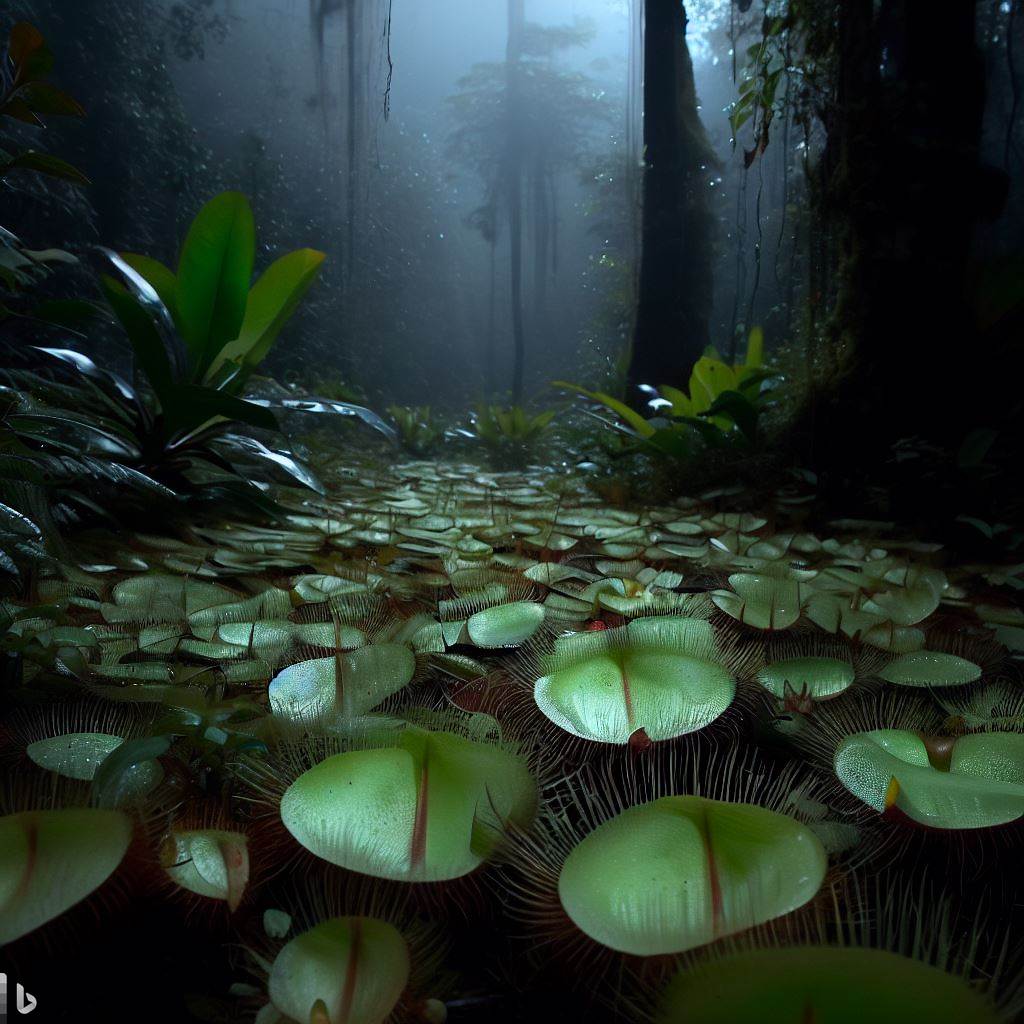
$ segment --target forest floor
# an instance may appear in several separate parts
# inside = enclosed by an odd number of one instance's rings
[[[450,1020],[516,1019],[576,987],[611,1014],[633,1015],[670,968],[635,958],[611,971],[609,950],[578,931],[559,900],[558,878],[568,850],[624,806],[671,794],[754,803],[790,817],[819,840],[829,864],[818,891],[759,910],[760,920],[834,921],[852,861],[870,864],[910,820],[950,834],[1015,820],[1024,776],[1024,718],[1018,666],[1024,623],[1017,601],[1024,567],[964,564],[939,546],[886,524],[841,519],[810,529],[810,495],[794,487],[753,512],[740,494],[718,491],[645,508],[610,506],[573,476],[539,468],[497,474],[469,464],[423,461],[384,466],[335,464],[327,497],[286,493],[287,518],[273,528],[236,523],[79,538],[62,571],[33,581],[29,599],[12,604],[23,672],[9,687],[3,754],[20,779],[8,787],[7,812],[104,805],[132,819],[131,849],[97,892],[81,891],[113,937],[96,943],[134,967],[123,991],[139,998],[159,978],[188,997],[175,1012],[206,1020],[240,1020],[268,1002],[268,981],[278,1011],[290,1007],[288,983],[274,980],[278,953],[305,930],[339,914],[376,916],[399,929],[413,964],[396,1000],[410,1019],[436,1019],[436,1000],[450,1003]],[[1000,755],[1015,795],[994,795],[983,749],[961,802],[928,777],[893,797],[886,751],[866,752],[877,771],[844,776],[834,756],[844,741],[880,728],[957,743],[965,736],[1012,736]],[[314,788],[310,806],[331,798],[332,827],[286,810],[287,801],[327,757],[400,748],[424,767],[407,816],[400,779],[346,800]],[[11,947],[43,999],[73,1001],[41,977],[42,953],[83,934],[80,909]],[[974,907],[973,885],[950,874],[952,914]],[[140,925],[156,935],[145,958],[130,946]],[[99,759],[84,735],[114,737]],[[199,853],[212,834],[217,852]]]

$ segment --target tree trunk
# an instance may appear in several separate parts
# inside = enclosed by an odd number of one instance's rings
[[[709,344],[712,301],[711,242],[712,222],[708,200],[708,176],[714,157],[699,118],[692,62],[686,40],[687,15],[682,0],[646,0],[644,40],[644,163],[641,263],[637,317],[629,374],[629,384],[684,384],[691,366]]]
[[[953,446],[970,424],[964,405],[985,397],[981,359],[970,349],[974,327],[967,289],[972,233],[979,214],[979,144],[984,103],[982,70],[974,38],[976,0],[950,0],[939,15],[926,0],[851,0],[840,4],[839,73],[835,123],[830,127],[823,196],[839,242],[838,291],[831,329],[833,348],[849,353],[849,367],[816,402],[822,430],[813,422],[801,424],[812,443],[812,464],[834,484],[841,480],[855,487],[876,469],[896,439],[917,436]]]
[[[519,79],[523,32],[525,21],[525,0],[508,0],[508,36],[506,60],[507,83],[508,149],[506,163],[507,210],[509,221],[509,240],[511,308],[514,354],[512,384],[512,404],[522,405],[525,365],[525,337],[523,317],[522,275],[523,207],[522,185],[523,177],[521,134],[523,122]]]

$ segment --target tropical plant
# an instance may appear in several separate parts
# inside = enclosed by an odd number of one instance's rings
[[[33,348],[26,355],[37,365],[0,370],[6,409],[0,422],[0,458],[3,468],[0,501],[6,499],[37,522],[66,527],[86,519],[111,520],[150,508],[153,502],[187,501],[193,510],[225,500],[267,515],[273,507],[257,483],[268,477],[319,489],[315,476],[286,452],[270,449],[257,440],[231,430],[231,421],[203,406],[194,414],[212,421],[201,429],[189,428],[189,420],[168,417],[150,394],[73,350]],[[263,415],[273,424],[270,412],[255,406],[250,422]]]
[[[416,455],[424,455],[433,449],[443,439],[445,430],[430,406],[403,406],[393,405],[388,407],[387,411],[397,427],[399,442],[403,448]]]
[[[325,254],[311,249],[301,249],[278,258],[252,286],[256,240],[254,217],[248,199],[239,192],[224,192],[204,205],[191,225],[179,257],[176,273],[152,257],[123,253],[121,271],[130,278],[135,271],[136,296],[126,303],[123,290],[105,280],[106,295],[129,335],[139,364],[156,390],[204,385],[225,394],[237,395],[274,344],[280,332],[319,273]],[[155,298],[162,303],[186,349],[171,354],[176,365],[170,365],[164,345],[156,345],[160,338],[140,321],[135,307]]]
[[[235,421],[273,430],[277,425],[270,408],[356,417],[391,438],[395,432],[372,411],[348,402],[327,398],[241,398],[241,393],[278,338],[280,332],[318,276],[325,254],[307,247],[280,257],[251,285],[255,256],[255,226],[250,203],[240,192],[224,192],[207,203],[194,220],[180,253],[176,273],[155,259],[137,254],[106,254],[121,275],[123,284],[105,275],[102,289],[132,344],[137,368],[143,372],[158,402],[158,418],[168,441]]]
[[[609,425],[635,440],[640,446],[663,455],[686,459],[694,453],[695,443],[699,438],[711,447],[752,447],[758,444],[760,418],[772,402],[771,384],[775,376],[763,366],[763,334],[760,328],[753,328],[749,339],[746,360],[740,364],[728,365],[712,347],[695,364],[689,382],[689,393],[668,385],[645,389],[651,397],[647,404],[656,414],[648,418],[607,392],[593,391],[565,381],[554,381],[554,386],[569,389],[603,406],[618,417],[620,421]]]
[[[451,435],[465,438],[485,448],[494,464],[499,467],[520,465],[524,463],[531,447],[547,429],[556,414],[556,410],[546,410],[533,415],[519,405],[507,407],[482,403],[470,414],[468,427],[459,427],[451,431]]]
[[[556,414],[556,410],[545,410],[536,414],[531,414],[521,406],[516,405],[506,408],[496,405],[480,404],[471,416],[472,435],[480,440],[490,444],[500,444],[504,442],[520,443],[533,441],[545,432]]]
[[[54,58],[39,30],[24,21],[13,26],[10,33],[6,56],[0,63],[0,115],[36,127],[44,127],[43,118],[49,116],[83,117],[85,112],[76,100],[50,83],[47,78],[54,65]],[[11,151],[6,141],[0,148],[0,182],[17,170],[37,172],[82,185],[89,183],[88,178],[68,162],[49,154],[32,149],[17,153]]]
[[[10,32],[6,55],[0,58],[0,127],[6,118],[38,128],[44,127],[43,116],[83,117],[85,112],[78,102],[45,80],[54,65],[54,57],[46,46],[43,36],[30,24],[22,22],[15,25]],[[15,234],[0,226],[0,284],[5,292],[15,295],[48,275],[53,264],[78,262],[75,257],[61,249],[30,249]],[[36,172],[80,185],[88,184],[88,179],[70,164],[55,156],[32,149],[16,152],[17,142],[0,134],[0,182],[8,185],[7,178],[17,171]],[[11,311],[0,305],[0,315],[8,315]]]

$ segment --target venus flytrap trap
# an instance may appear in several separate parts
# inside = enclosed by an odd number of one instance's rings
[[[447,1014],[442,997],[450,985],[442,964],[448,947],[444,932],[418,918],[403,892],[385,892],[354,875],[344,879],[337,875],[294,883],[282,896],[289,911],[271,909],[264,912],[264,932],[248,950],[269,1002],[264,1002],[255,1019],[262,1022],[351,1021],[355,1024],[377,1024],[386,1020],[408,1024],[443,1024]]]
[[[121,811],[92,808],[62,808],[58,809],[23,811],[0,817],[0,847],[4,852],[0,882],[0,944],[11,943],[63,914],[98,890],[118,868],[131,843],[133,828],[130,818]]]
[[[906,730],[885,729],[853,734],[842,741],[835,751],[834,766],[837,777],[850,792],[878,813],[897,811],[916,824],[936,829],[959,830],[990,828],[1018,820],[1024,815],[1024,735],[1017,733],[986,732],[958,736],[922,735]]]
[[[1012,1019],[1022,1005],[1016,965],[1006,961],[1008,936],[997,933],[991,948],[979,943],[994,905],[989,897],[964,916],[964,929],[952,930],[954,895],[923,880],[912,883],[888,869],[871,878],[858,872],[828,886],[828,899],[819,901],[810,917],[788,919],[788,927],[762,928],[680,957],[667,983],[654,989],[637,973],[625,998],[638,1018],[661,1024],[724,1024],[736,1020],[754,1019],[781,1024],[800,1014],[834,1022],[915,1019],[922,1013],[940,1016],[951,1012],[963,1019],[991,1024]]]
[[[223,901],[231,913],[237,910],[244,896],[250,875],[250,858],[246,834],[236,829],[186,828],[176,824],[168,832],[161,843],[159,851],[160,864],[169,879],[178,889],[205,900]]]
[[[536,785],[522,759],[492,743],[474,741],[452,732],[432,732],[411,726],[400,730],[392,745],[345,751],[317,764],[295,780],[281,797],[281,818],[286,828],[304,848],[330,863],[376,877],[413,882],[436,882],[459,878],[480,866],[496,848],[507,822],[526,828],[536,811]]]
[[[576,1010],[640,1020],[689,1020],[711,1011],[702,994],[737,965],[784,1008],[803,993],[823,1015],[835,1008],[813,978],[858,977],[883,1005],[937,975],[935,996],[969,1009],[973,995],[947,961],[889,943],[836,941],[860,912],[846,890],[851,866],[908,865],[919,852],[946,859],[949,879],[964,877],[990,846],[1017,835],[1024,778],[1018,673],[991,628],[1013,618],[975,570],[933,565],[938,552],[887,535],[883,525],[833,523],[820,535],[781,499],[768,517],[737,506],[729,488],[665,506],[619,508],[551,470],[495,474],[467,464],[348,465],[331,478],[329,495],[282,493],[283,518],[265,525],[197,522],[181,537],[131,533],[116,551],[90,545],[76,561],[42,573],[31,594],[7,604],[13,653],[50,652],[24,679],[52,689],[53,704],[27,706],[4,722],[1,758],[21,779],[54,795],[11,804],[13,837],[28,814],[68,811],[122,815],[134,838],[106,882],[91,876],[54,904],[32,897],[52,919],[23,916],[24,942],[47,941],[82,907],[102,906],[131,882],[133,891],[253,953],[257,983],[236,991],[260,1022],[339,1022],[334,1018],[436,1024],[446,999],[515,1013],[515,991],[564,991]],[[438,925],[442,921],[456,968],[474,976],[498,946],[515,971],[490,973],[483,995],[450,986],[438,960]],[[55,859],[75,858],[73,841],[52,839]],[[721,995],[746,1012],[746,990],[736,984]],[[754,757],[753,741],[771,747],[771,762]],[[273,935],[258,934],[265,911],[272,911]]]
[[[808,903],[818,892],[826,872],[826,852],[813,832],[790,817],[757,806],[710,800],[694,796],[677,796],[628,808],[590,833],[568,854],[558,878],[559,900],[570,918],[588,937],[612,949],[639,956],[679,953],[778,918]],[[627,868],[631,863],[639,866],[635,873]]]
[[[706,727],[725,712],[735,697],[736,685],[708,622],[696,619],[658,617],[638,620],[617,629],[572,634],[558,639],[545,665],[547,672],[534,683],[534,698],[541,713],[571,735],[596,742],[625,745],[640,731],[652,742],[674,738]]]
[[[245,801],[253,806],[254,827],[274,849],[280,863],[300,855],[375,878],[411,883],[444,883],[459,880],[481,868],[502,845],[507,828],[528,828],[537,810],[537,786],[526,758],[514,743],[503,740],[496,722],[487,716],[454,712],[414,714],[411,708],[403,718],[372,715],[340,722],[333,734],[300,734],[291,726],[276,739],[269,737],[271,760],[244,760],[236,770],[247,790]]]
[[[632,971],[640,972],[648,986],[665,981],[671,957],[812,910],[828,869],[828,854],[815,828],[822,823],[822,808],[810,798],[815,786],[790,770],[778,776],[750,757],[709,745],[701,750],[656,749],[649,761],[633,763],[608,755],[546,789],[546,809],[532,834],[516,834],[500,880],[513,897],[513,915],[523,923],[541,970],[570,965],[582,998],[619,1002],[624,993],[614,988]]]

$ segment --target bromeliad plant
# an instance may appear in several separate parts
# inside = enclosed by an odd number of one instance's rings
[[[136,425],[144,464],[158,476],[166,469],[178,480],[195,457],[228,471],[240,455],[276,465],[293,482],[320,489],[311,472],[286,453],[273,451],[251,437],[233,432],[232,424],[275,430],[278,425],[266,399],[253,400],[242,397],[243,390],[318,275],[325,254],[306,248],[280,257],[251,285],[255,256],[255,226],[250,203],[240,192],[225,192],[207,203],[196,217],[186,237],[175,273],[155,259],[135,254],[107,255],[125,283],[105,275],[102,290],[132,344],[137,377],[141,372],[148,386],[148,398],[137,409]],[[377,418],[370,411],[345,403],[283,399],[277,407],[358,416],[375,425]]]
[[[483,441],[494,444],[504,442],[529,442],[540,436],[549,426],[555,415],[555,410],[547,410],[531,416],[522,406],[513,406],[507,409],[497,405],[480,404],[471,418],[474,435]]]
[[[549,427],[556,414],[556,410],[546,410],[533,415],[521,406],[504,407],[481,402],[471,414],[468,428],[456,428],[452,433],[456,436],[464,437],[485,447],[497,466],[516,466],[524,463],[530,448]]]
[[[403,406],[393,405],[388,407],[387,411],[397,427],[400,445],[412,454],[422,456],[431,452],[444,437],[445,429],[430,406]]]
[[[251,285],[255,258],[255,223],[247,197],[237,192],[224,192],[205,205],[194,220],[181,251],[176,273],[155,259],[135,254],[112,257],[128,283],[128,289],[106,276],[103,283],[106,296],[131,341],[137,364],[157,397],[168,436],[197,429],[215,415],[256,425],[274,427],[273,417],[261,407],[238,397],[319,273],[325,254],[307,248],[280,257]]]
[[[0,412],[0,449],[6,482],[0,489],[0,501],[19,503],[28,488],[53,523],[69,525],[83,518],[110,518],[110,510],[137,512],[154,501],[187,497],[191,506],[223,500],[266,514],[272,509],[259,482],[277,479],[320,490],[315,476],[287,452],[272,450],[238,426],[276,430],[277,422],[267,403],[245,400],[240,391],[317,275],[324,254],[306,249],[274,262],[250,290],[255,248],[253,217],[245,197],[228,192],[209,203],[196,218],[185,242],[176,275],[147,257],[106,255],[125,283],[105,275],[101,284],[110,306],[128,336],[134,354],[135,380],[130,382],[69,349],[37,348],[19,354],[22,364],[2,371],[4,400]]]
[[[251,285],[255,256],[255,228],[251,206],[243,194],[226,191],[206,204],[194,220],[181,251],[176,273],[155,259],[137,254],[106,254],[122,276],[124,284],[108,276],[102,281],[106,297],[130,339],[137,367],[145,377],[156,400],[155,423],[158,444],[172,450],[221,433],[230,421],[271,429],[278,427],[270,408],[355,417],[391,438],[395,432],[372,411],[347,402],[317,398],[252,399],[243,397],[243,391],[319,273],[325,254],[312,249],[301,249],[279,258]]]
[[[610,426],[636,441],[636,446],[675,458],[688,458],[693,454],[698,438],[711,448],[750,448],[758,445],[760,417],[772,402],[771,385],[775,377],[763,364],[763,331],[755,327],[749,338],[745,362],[731,365],[723,361],[715,349],[711,348],[696,363],[691,374],[688,393],[668,385],[643,388],[651,396],[648,405],[656,414],[648,418],[613,396],[563,381],[552,382],[555,386],[569,389],[605,407],[619,418]]]

